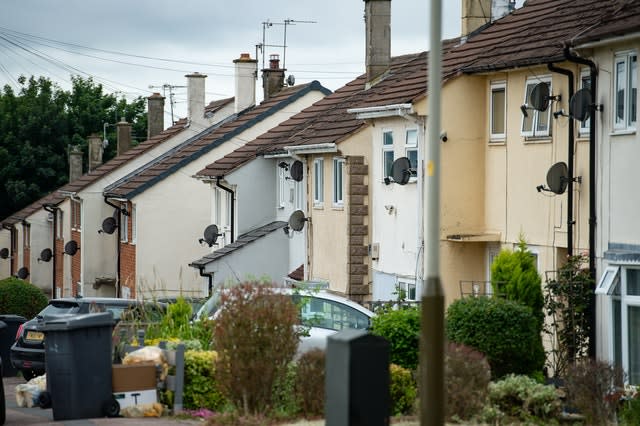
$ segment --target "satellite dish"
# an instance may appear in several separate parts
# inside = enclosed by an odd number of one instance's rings
[[[558,162],[552,166],[549,170],[547,174],[547,183],[549,190],[557,194],[563,194],[567,187],[569,181],[568,174],[568,168],[566,163],[562,162]]]
[[[295,79],[294,75],[290,74],[287,78],[287,80],[286,81],[288,86],[292,86],[295,85]]]
[[[550,96],[549,91],[549,87],[548,83],[542,82],[535,85],[530,95],[530,105],[535,109],[539,111],[546,111],[549,105]]]
[[[24,267],[21,267],[17,272],[17,277],[23,280],[27,278],[29,276],[29,272],[28,268]]]
[[[9,249],[7,248],[4,248],[0,249],[0,258],[3,259],[7,259],[9,255]]]
[[[570,115],[575,119],[583,122],[588,119],[590,115],[591,93],[589,89],[584,88],[577,91],[572,97],[570,101]]]
[[[117,222],[115,218],[113,217],[108,217],[103,220],[102,225],[102,231],[107,234],[113,234],[117,228]]]
[[[302,181],[303,177],[303,164],[301,161],[297,160],[291,164],[290,168],[290,174],[293,180],[297,182],[298,182]]]
[[[46,262],[49,262],[52,258],[53,254],[51,249],[47,248],[46,248],[42,250],[40,254],[39,260]]]
[[[206,242],[208,245],[210,247],[216,243],[218,237],[224,235],[220,233],[218,228],[217,225],[213,224],[208,226],[207,226],[204,231],[204,238],[199,240],[202,244],[202,242]]]
[[[64,247],[64,254],[71,255],[69,256],[74,256],[78,250],[78,245],[76,241],[72,240],[68,242],[67,242]]]
[[[391,172],[393,181],[401,185],[404,185],[408,183],[412,175],[411,168],[410,160],[406,157],[400,157],[393,162]]]
[[[304,223],[310,219],[305,217],[303,210],[295,210],[291,215],[288,222],[290,228],[295,231],[301,231],[304,227]]]

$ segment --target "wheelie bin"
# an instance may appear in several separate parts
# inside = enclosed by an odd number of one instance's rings
[[[0,356],[4,361],[2,375],[4,377],[12,377],[17,375],[17,371],[10,362],[10,349],[15,340],[19,326],[28,320],[20,315],[12,315],[4,314],[0,316],[0,322],[4,323],[7,326],[0,329]]]
[[[41,407],[51,406],[54,420],[66,420],[115,416],[119,414],[119,406],[112,393],[112,360],[111,341],[114,319],[110,311],[55,319],[47,321],[40,328],[45,334],[45,364],[47,379],[47,390],[40,394],[39,402]]]

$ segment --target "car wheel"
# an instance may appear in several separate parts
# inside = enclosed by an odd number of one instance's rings
[[[1,382],[1,377],[0,380],[0,425],[4,425],[6,418],[6,412],[5,401],[3,384]]]
[[[113,397],[107,401],[103,404],[103,414],[108,417],[118,417],[120,412],[120,406],[119,402],[114,398],[116,397]]]
[[[43,409],[51,408],[52,401],[51,400],[51,396],[49,392],[47,391],[41,391],[39,395],[38,394],[38,398],[37,402],[39,407]]]

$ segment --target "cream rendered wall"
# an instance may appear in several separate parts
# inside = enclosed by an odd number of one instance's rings
[[[342,293],[348,293],[348,244],[349,240],[348,231],[348,215],[349,195],[347,189],[350,182],[345,174],[344,208],[337,208],[332,206],[332,199],[333,157],[351,156],[365,156],[365,164],[369,164],[369,172],[374,166],[371,160],[371,126],[349,137],[338,144],[339,152],[307,157],[307,163],[306,176],[308,176],[308,188],[307,195],[309,208],[308,215],[311,220],[306,224],[309,242],[308,256],[309,262],[308,275],[309,279],[329,282],[330,290]],[[313,166],[313,160],[319,156],[324,157],[324,207],[313,207],[313,192],[309,192],[314,185]],[[371,207],[369,199],[369,232],[371,236]],[[369,179],[369,192],[373,183]]]
[[[50,292],[52,287],[53,273],[53,259],[48,262],[37,261],[43,249],[48,248],[53,251],[52,242],[52,231],[53,221],[48,220],[49,213],[43,209],[39,209],[31,215],[26,218],[31,227],[30,274],[29,281],[43,290]]]
[[[198,158],[130,200],[136,205],[137,213],[136,275],[137,291],[148,294],[152,289],[174,291],[180,288],[195,292],[203,290],[203,278],[199,276],[197,270],[188,266],[190,262],[203,256],[209,252],[209,248],[203,248],[198,242],[206,226],[210,224],[211,212],[211,198],[210,187],[196,180],[191,177],[206,166],[259,136],[323,97],[322,93],[314,91],[290,104]]]
[[[11,253],[10,235],[10,231],[4,228],[0,228],[0,249],[7,248]],[[4,279],[10,276],[10,272],[11,260],[9,256],[7,259],[0,259],[0,280]]]

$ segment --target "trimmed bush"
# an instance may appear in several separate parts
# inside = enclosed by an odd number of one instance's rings
[[[396,310],[390,309],[379,312],[372,320],[371,333],[385,338],[389,343],[389,351],[390,363],[412,370],[416,369],[418,364],[419,342],[420,320],[420,312],[418,307],[404,307]]]
[[[483,354],[465,345],[450,343],[447,348],[445,369],[447,402],[446,407],[448,421],[468,420],[479,414],[486,403],[491,375],[489,363]]]
[[[297,363],[297,371],[295,385],[295,390],[302,414],[307,418],[324,415],[325,371],[325,351],[316,348],[302,354]]]
[[[413,409],[415,405],[417,394],[417,385],[412,376],[411,371],[395,364],[390,364],[390,386],[391,408],[391,414],[395,416],[412,414]]]
[[[476,349],[486,355],[491,367],[492,378],[499,378],[511,373],[531,375],[540,375],[545,361],[545,355],[536,319],[530,309],[518,303],[498,298],[478,297],[480,298],[465,298],[454,301],[447,310],[446,319],[446,335],[450,341],[463,344]]]
[[[36,316],[48,303],[48,299],[40,289],[34,285],[23,280],[14,277],[10,277],[0,281],[0,314],[12,314],[22,316],[29,320]]]
[[[217,354],[215,351],[199,351],[187,350],[185,353],[185,376],[183,402],[184,408],[191,409],[197,409],[206,408],[217,412],[225,406],[226,400],[220,391],[216,383],[214,367]]]

